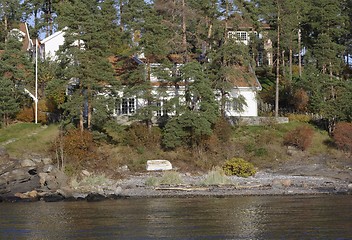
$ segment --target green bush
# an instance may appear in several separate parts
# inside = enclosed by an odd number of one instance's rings
[[[256,171],[253,165],[247,161],[241,158],[233,158],[231,159],[226,161],[223,167],[223,169],[226,175],[235,175],[239,177],[248,177],[253,175],[257,172]]]

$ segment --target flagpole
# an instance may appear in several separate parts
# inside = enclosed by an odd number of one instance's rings
[[[35,124],[37,124],[38,116],[38,39],[36,39],[35,50]]]

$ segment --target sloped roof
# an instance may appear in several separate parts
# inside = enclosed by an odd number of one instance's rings
[[[226,70],[226,80],[231,83],[234,87],[239,88],[255,88],[259,90],[261,90],[261,86],[252,68],[248,66],[235,65],[230,67]]]
[[[24,22],[23,22],[18,25],[18,30],[25,34],[24,35],[22,45],[22,49],[23,51],[27,51],[30,50],[33,44],[31,39],[30,38],[30,37],[27,24]]]

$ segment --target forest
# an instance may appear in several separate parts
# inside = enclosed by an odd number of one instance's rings
[[[31,37],[42,39],[65,28],[65,44],[59,48],[58,59],[40,59],[38,66],[38,121],[43,124],[59,123],[64,135],[72,132],[85,138],[117,144],[137,145],[142,141],[146,148],[151,143],[158,142],[163,149],[176,149],[180,147],[211,149],[215,142],[227,142],[230,128],[224,117],[225,101],[223,97],[229,89],[228,75],[233,66],[252,66],[262,86],[259,96],[259,116],[286,116],[290,114],[318,119],[320,125],[332,135],[338,122],[352,122],[352,0],[152,0],[148,1],[138,0],[0,0],[0,115],[2,128],[16,121],[34,122],[34,100],[24,93],[24,87],[34,93],[35,83],[34,51],[23,51],[21,42],[9,33],[22,22],[28,22]],[[175,113],[164,118],[156,128],[152,121],[156,112],[161,110],[151,92],[152,87],[143,67],[131,66],[130,57],[142,54],[145,56],[145,65],[157,62],[162,66],[157,73],[169,83],[176,85],[185,79],[193,79],[187,83],[184,100],[180,101],[177,96],[163,106],[163,110]],[[137,95],[149,103],[129,118],[135,123],[126,127],[117,123],[112,113],[116,100],[113,96],[122,91],[126,95]],[[262,33],[273,43],[270,50],[263,48],[263,38],[251,37],[249,43],[245,45],[228,38],[228,30],[239,28],[243,22],[251,26],[253,34]],[[171,69],[178,64],[183,65],[179,74],[167,75],[163,69]],[[273,63],[258,60],[266,57],[266,50],[272,54]],[[220,93],[220,101],[216,101],[214,90]],[[111,57],[119,60],[112,64]]]

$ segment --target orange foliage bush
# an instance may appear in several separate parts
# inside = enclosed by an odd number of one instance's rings
[[[342,122],[337,123],[337,124],[333,133],[333,136],[335,143],[339,149],[352,152],[352,123]]]
[[[23,122],[34,122],[35,120],[35,110],[34,103],[32,107],[25,107],[17,114],[16,119]],[[39,101],[38,104],[38,114],[37,118],[38,122],[45,124],[47,123],[47,116],[45,112],[47,111],[46,101]]]
[[[58,137],[54,140],[53,147],[54,151],[61,154],[63,151],[64,159],[68,162],[74,164],[78,164],[83,161],[87,161],[94,160],[98,157],[97,154],[97,147],[93,139],[92,133],[86,130],[82,132],[78,129],[70,129],[65,134]]]
[[[284,136],[284,144],[287,145],[296,147],[302,150],[306,150],[311,144],[312,143],[313,131],[309,126],[300,126],[289,132]]]
[[[307,110],[308,103],[309,101],[309,97],[306,91],[302,89],[298,89],[294,94],[293,99],[293,104],[296,110],[300,112],[303,112]]]

